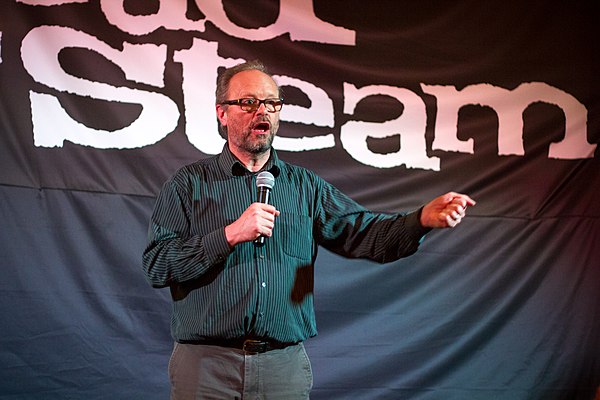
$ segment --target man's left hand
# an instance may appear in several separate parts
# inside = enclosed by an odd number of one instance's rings
[[[477,203],[468,196],[463,194],[450,192],[436,198],[423,207],[420,220],[423,227],[432,228],[452,228],[459,224],[465,216],[467,206],[473,206]]]

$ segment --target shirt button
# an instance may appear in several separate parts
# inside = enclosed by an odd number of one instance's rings
[[[261,285],[264,289],[267,285],[266,282],[262,282]]]
[[[260,259],[264,259],[264,254],[260,254],[259,257]]]

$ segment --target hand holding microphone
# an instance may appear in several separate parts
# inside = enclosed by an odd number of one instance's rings
[[[275,182],[274,176],[270,172],[264,171],[258,174],[256,181],[258,192],[258,197],[257,202],[251,204],[238,219],[231,224],[225,227],[225,232],[228,243],[232,247],[239,243],[243,242],[254,241],[256,246],[263,246],[266,238],[271,236],[276,217],[280,214],[276,208],[269,204],[270,194]]]

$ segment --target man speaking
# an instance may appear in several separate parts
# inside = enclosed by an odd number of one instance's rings
[[[476,204],[468,195],[451,192],[436,198],[418,210],[407,214],[375,213],[361,206],[309,170],[283,162],[271,145],[279,126],[279,113],[283,105],[279,87],[260,62],[249,62],[228,69],[217,78],[216,112],[220,127],[228,138],[221,154],[182,167],[161,189],[150,223],[148,245],[143,254],[143,266],[148,280],[155,288],[170,287],[173,303],[171,330],[176,343],[169,364],[172,399],[307,399],[312,385],[312,370],[302,342],[317,334],[313,301],[313,267],[319,245],[344,257],[367,258],[384,264],[415,253],[424,235],[432,228],[454,227],[464,217],[467,206]],[[266,177],[270,186],[266,194],[261,183]]]

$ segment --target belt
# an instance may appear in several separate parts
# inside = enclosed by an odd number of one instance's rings
[[[222,347],[239,349],[249,354],[257,354],[279,349],[283,349],[297,344],[300,342],[282,342],[273,340],[253,339],[238,338],[234,339],[205,338],[207,339],[191,340],[178,340],[178,343],[184,344],[217,346]]]

